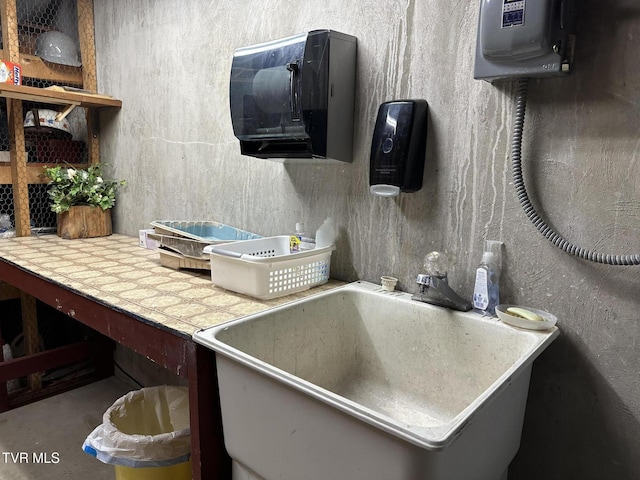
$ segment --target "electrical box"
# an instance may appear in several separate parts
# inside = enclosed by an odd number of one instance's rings
[[[477,39],[474,78],[491,82],[516,78],[566,75],[570,72],[573,58],[576,11],[574,0],[481,0]]]

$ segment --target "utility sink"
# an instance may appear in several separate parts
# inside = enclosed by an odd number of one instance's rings
[[[523,330],[472,312],[457,312],[412,300],[407,293],[383,291],[377,284],[357,282],[194,333],[194,340],[216,351],[225,445],[233,461],[233,480],[312,480],[316,479],[409,480],[506,480],[508,467],[519,447],[532,363],[559,334],[557,327],[544,331]]]

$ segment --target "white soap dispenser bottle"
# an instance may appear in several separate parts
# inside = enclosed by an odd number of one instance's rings
[[[336,231],[334,223],[332,217],[327,217],[323,224],[321,226],[316,232],[316,248],[322,248],[327,247],[334,244],[336,236]]]
[[[305,236],[304,227],[305,226],[304,222],[297,222],[295,226],[295,231],[290,237],[290,252],[293,253],[299,252],[302,248],[302,241],[304,234]]]
[[[481,262],[476,271],[475,285],[473,297],[473,306],[475,310],[485,315],[495,315],[495,307],[500,303],[499,296],[499,282],[501,270],[501,248],[504,243],[497,241],[487,240]]]

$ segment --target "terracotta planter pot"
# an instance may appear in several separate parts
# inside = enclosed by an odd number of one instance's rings
[[[57,234],[62,238],[67,239],[88,238],[112,235],[112,230],[111,209],[104,210],[100,207],[84,206],[72,206],[68,212],[64,212],[57,215]]]

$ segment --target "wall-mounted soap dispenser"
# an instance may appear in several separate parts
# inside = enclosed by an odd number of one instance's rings
[[[316,30],[270,42],[235,49],[232,63],[230,83],[230,106],[234,134],[239,139],[242,154],[262,158],[306,158],[329,159],[352,162],[352,150],[356,59],[356,37],[330,30]]]
[[[399,100],[384,103],[380,105],[374,130],[371,149],[370,164],[370,192],[375,195],[388,197],[397,195],[401,192],[414,192],[420,189],[422,185],[426,149],[428,114],[428,103],[424,100]]]

